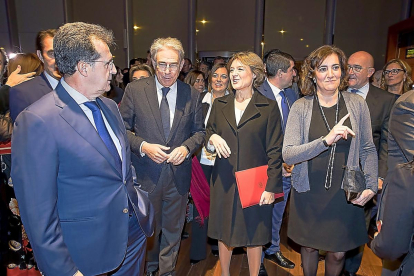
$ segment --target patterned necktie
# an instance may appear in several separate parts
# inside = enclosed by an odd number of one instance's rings
[[[164,87],[160,90],[162,90],[162,98],[160,106],[160,110],[163,128],[164,133],[166,141],[168,139],[170,131],[170,114],[169,105],[166,96],[170,89],[169,87]]]
[[[285,131],[287,120],[289,113],[289,106],[286,100],[286,96],[284,90],[281,90],[279,94],[282,98],[281,105],[283,118],[282,119],[282,126],[283,134]]]
[[[84,105],[90,109],[92,111],[93,117],[97,131],[102,140],[111,154],[115,161],[115,163],[120,171],[122,168],[122,163],[119,155],[115,145],[105,125],[100,108],[97,103],[98,102],[92,101],[88,102],[85,102]]]
[[[354,93],[358,93],[360,91],[357,89],[351,89],[351,92]]]

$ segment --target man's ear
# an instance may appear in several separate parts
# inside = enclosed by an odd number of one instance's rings
[[[368,78],[370,78],[375,72],[375,68],[371,67],[369,68],[368,69]]]
[[[77,69],[82,76],[87,77],[88,75],[89,64],[85,62],[81,61],[77,63]]]
[[[40,50],[37,50],[36,53],[38,57],[42,62],[43,63],[44,63],[44,59]]]

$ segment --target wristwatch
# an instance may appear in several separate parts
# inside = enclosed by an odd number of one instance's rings
[[[325,146],[328,147],[329,147],[328,143],[326,141],[325,137],[322,137],[322,141]]]

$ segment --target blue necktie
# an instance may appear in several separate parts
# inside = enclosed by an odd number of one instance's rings
[[[351,92],[354,93],[358,93],[360,91],[357,89],[351,89]]]
[[[286,125],[289,113],[289,106],[286,100],[286,96],[284,91],[282,89],[279,94],[282,98],[281,104],[283,119],[282,118],[283,122],[282,126],[283,134],[285,131]]]
[[[170,89],[169,87],[164,87],[160,90],[162,90],[162,98],[160,106],[160,110],[163,128],[164,133],[166,141],[168,139],[170,131],[170,112],[168,102],[166,96]]]
[[[120,171],[122,168],[122,163],[119,155],[115,145],[105,125],[100,108],[97,103],[98,102],[92,101],[88,102],[85,102],[84,105],[90,109],[92,111],[93,117],[97,131],[102,140],[113,157],[118,168]]]

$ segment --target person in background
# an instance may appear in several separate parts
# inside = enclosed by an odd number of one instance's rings
[[[388,174],[385,180],[384,191],[380,206],[380,213],[379,218],[381,226],[379,232],[370,244],[372,251],[379,257],[383,259],[383,267],[382,276],[395,275],[409,276],[414,275],[414,246],[412,238],[414,231],[414,201],[412,200],[414,196],[413,174],[414,138],[414,91],[408,91],[398,98],[392,110],[389,124],[388,157]],[[404,168],[401,165],[408,162],[412,163]],[[401,172],[406,169],[408,177]]]
[[[213,103],[216,99],[229,94],[229,76],[227,68],[224,64],[216,64],[212,69],[209,82],[210,83],[209,92],[204,92],[201,94],[202,100],[202,107],[205,127],[207,124]],[[206,218],[203,223],[198,223],[195,219],[192,224],[192,236],[190,250],[190,263],[195,264],[206,258],[207,246],[207,240],[208,218]],[[209,185],[211,182],[212,172],[216,157],[216,154],[213,154],[207,151],[204,144],[197,153],[196,157],[199,161],[207,182]],[[212,254],[216,256],[219,254],[218,250],[217,241],[211,241],[211,246]],[[194,217],[198,218],[200,212],[196,209],[197,204],[195,204],[194,213]],[[192,200],[196,201],[197,199],[194,195]]]
[[[395,95],[373,86],[368,82],[374,71],[374,59],[368,52],[362,51],[358,51],[350,56],[348,60],[348,72],[349,76],[348,85],[348,92],[355,93],[365,99],[368,106],[370,115],[373,140],[376,147],[378,158],[378,188],[381,192],[383,181],[387,174],[387,168],[388,148],[387,144],[388,134],[388,123],[391,109],[396,99]],[[361,264],[365,244],[357,248],[347,252],[344,268],[344,273],[353,276],[357,273]],[[376,216],[376,197],[364,206],[367,231],[370,224],[371,219]],[[373,223],[375,226],[375,218]]]
[[[383,74],[383,70],[382,69],[380,70],[375,71],[375,72],[372,76],[372,80],[371,84],[376,87],[379,88],[381,88],[381,79]]]
[[[10,116],[13,121],[15,121],[20,112],[39,99],[56,88],[61,77],[55,63],[53,42],[57,29],[47,29],[49,30],[40,31],[36,37],[36,43],[37,55],[44,65],[44,69],[43,73],[31,80],[15,86],[10,89]]]
[[[123,82],[123,74],[121,70],[118,66],[116,66],[117,74],[115,76],[114,84],[118,87],[122,89],[123,91],[125,88],[125,86]]]
[[[201,60],[199,64],[198,69],[199,71],[203,72],[205,80],[205,87],[208,88],[209,86],[209,78],[211,69],[211,65],[208,61],[202,60]]]
[[[115,66],[117,73],[113,75],[111,81],[110,86],[110,90],[102,95],[113,100],[118,104],[119,104],[122,99],[122,98],[124,91],[121,87],[122,85],[123,87],[123,76],[119,67]]]
[[[209,151],[217,154],[212,173],[212,180],[210,196],[210,216],[208,228],[208,236],[218,240],[221,269],[223,276],[230,276],[230,263],[233,247],[247,247],[247,252],[250,276],[257,276],[261,265],[262,246],[271,241],[272,217],[274,194],[282,192],[282,159],[281,155],[282,139],[281,118],[276,102],[263,96],[257,89],[263,82],[265,78],[263,61],[257,55],[251,52],[240,52],[233,55],[228,64],[230,75],[230,80],[235,93],[230,93],[226,96],[216,99],[212,107],[206,129],[207,134],[205,142]],[[235,172],[265,165],[268,165],[267,175],[268,179],[259,204],[246,208],[242,208],[236,181]]]
[[[201,71],[197,70],[192,70],[192,71],[188,73],[184,80],[184,82],[195,88],[195,89],[201,93],[204,92],[205,87],[204,82],[204,75]]]
[[[344,264],[346,252],[368,242],[363,206],[376,194],[378,187],[378,179],[377,175],[378,161],[376,150],[372,138],[371,125],[368,106],[362,97],[348,92],[342,92],[347,84],[347,68],[346,57],[342,50],[333,46],[325,45],[313,51],[305,60],[302,66],[301,85],[302,92],[305,96],[294,103],[289,114],[283,144],[283,158],[286,163],[295,165],[292,171],[292,187],[288,227],[288,237],[301,246],[300,250],[304,276],[317,275],[319,250],[327,251],[325,261],[325,275],[340,275]],[[349,202],[346,199],[342,185],[345,174],[344,166],[348,171],[363,170],[366,184],[366,188],[359,197]]]
[[[143,275],[145,257],[146,237],[153,234],[153,212],[147,196],[134,183],[133,179],[135,172],[130,160],[130,148],[123,123],[116,105],[113,101],[100,96],[110,89],[109,81],[116,72],[109,46],[113,45],[114,38],[112,32],[98,25],[76,22],[62,25],[56,34],[54,43],[56,63],[63,76],[55,90],[27,108],[18,117],[14,126],[12,141],[12,176],[21,216],[33,249],[40,271],[47,275],[75,276],[108,274],[113,275]]]
[[[186,58],[184,60],[184,64],[179,76],[179,80],[184,81],[185,78],[191,70],[192,68],[192,63],[190,59]]]
[[[226,64],[226,59],[224,57],[220,56],[216,56],[213,61],[213,66],[217,64],[221,64],[220,63]]]
[[[299,97],[291,87],[293,79],[296,75],[294,68],[295,63],[292,56],[274,48],[265,54],[264,61],[266,68],[266,74],[267,78],[264,82],[258,89],[263,95],[270,99],[277,101],[280,113],[283,132],[285,129],[289,111],[293,104]],[[273,206],[272,217],[272,239],[270,247],[264,251],[263,257],[273,262],[282,267],[291,269],[295,267],[294,263],[283,255],[280,249],[280,232],[283,216],[291,188],[291,179],[290,174],[293,167],[283,162],[282,176],[284,199]],[[262,261],[260,276],[265,275],[265,268]]]
[[[143,78],[147,78],[151,76],[154,76],[154,70],[149,66],[145,64],[142,64],[138,65],[131,67],[130,74],[130,79],[133,81],[138,80]]]
[[[383,74],[381,80],[381,89],[382,89],[397,95],[401,95],[406,92],[412,89],[413,82],[411,78],[412,70],[410,66],[404,61],[399,59],[392,59],[385,64],[383,68]]]

